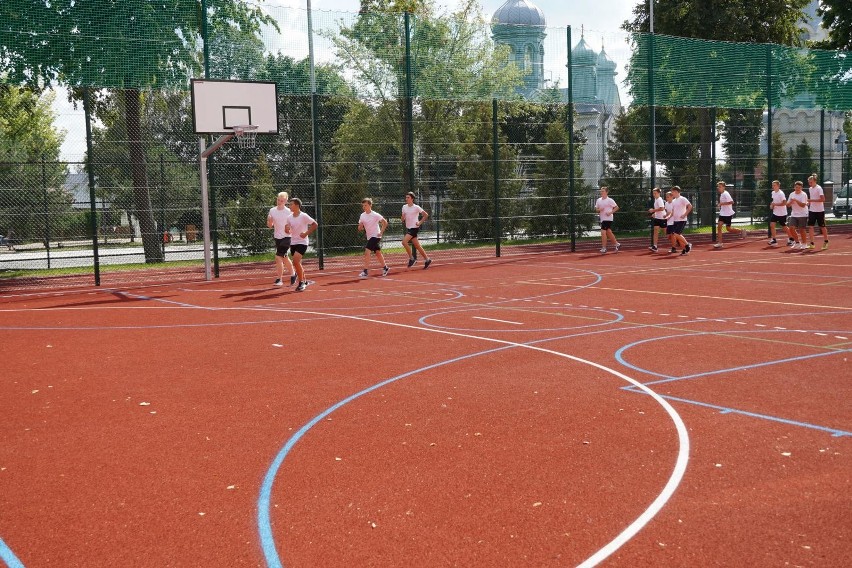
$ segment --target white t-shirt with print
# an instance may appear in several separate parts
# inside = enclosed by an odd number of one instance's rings
[[[375,211],[362,212],[359,218],[359,224],[363,225],[367,239],[380,237],[381,234],[380,223],[385,220],[383,216]]]
[[[292,215],[291,209],[287,208],[280,209],[276,206],[271,208],[267,216],[273,220],[274,238],[280,239],[291,236],[285,232],[285,227]]]
[[[301,233],[306,232],[311,224],[316,221],[303,211],[302,211],[297,215],[292,215],[289,221],[290,227],[291,245],[302,244],[307,245],[309,244],[308,237],[301,237]]]
[[[730,194],[726,189],[720,195],[719,201],[720,203],[720,207],[719,216],[734,216],[733,202],[732,198]]]
[[[814,186],[809,188],[809,195],[811,200],[815,200],[822,197],[824,200],[824,193],[823,189],[820,185],[816,184]],[[812,212],[825,212],[824,202],[813,202],[809,204],[809,210]]]
[[[777,191],[773,190],[771,194],[771,198],[772,214],[779,216],[785,216],[788,214],[787,209],[785,202],[785,196],[783,192],[779,188]]]
[[[793,217],[808,217],[809,210],[808,205],[808,195],[803,192],[797,194],[794,190],[789,196],[787,201],[789,206],[791,207],[791,213]],[[794,201],[804,206],[798,206],[793,203]]]
[[[407,204],[402,206],[402,215],[405,220],[405,224],[406,228],[417,228],[420,214],[426,211],[416,204],[409,205]]]
[[[613,221],[613,211],[617,204],[612,198],[609,197],[605,198],[598,198],[595,203],[595,208],[598,209],[601,221]]]

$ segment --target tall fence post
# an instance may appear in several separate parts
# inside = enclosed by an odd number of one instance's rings
[[[714,187],[714,184],[717,178],[716,167],[717,166],[716,162],[717,158],[716,153],[716,138],[717,134],[716,127],[716,108],[713,106],[710,110],[711,134],[712,145],[711,146],[711,187]],[[714,244],[717,240],[717,223],[711,223],[711,239]],[[719,199],[714,197],[714,202]],[[701,217],[699,214],[699,223]]]
[[[50,210],[48,197],[48,193],[46,169],[46,159],[43,154],[41,162],[41,166],[43,193],[43,200],[45,221],[45,227],[44,242],[46,251],[47,267],[49,269],[51,268],[50,245]]]
[[[495,97],[492,101],[492,147],[493,153],[492,158],[494,193],[493,197],[494,205],[494,214],[493,221],[496,257],[501,257],[501,239],[500,198],[499,160],[498,121],[498,104]]]
[[[822,184],[825,180],[824,160],[825,150],[825,110],[824,108],[820,110],[820,143],[819,176],[819,183]]]
[[[654,67],[655,63],[654,59],[655,37],[653,26],[653,18],[651,18],[651,26],[649,38],[648,86],[649,92],[649,136],[650,158],[650,187],[656,187],[656,126],[655,122],[656,118],[654,83]]]
[[[772,163],[773,159],[773,134],[772,130],[773,122],[772,95],[772,48],[771,44],[767,44],[766,61],[766,89],[767,111],[767,179],[771,186],[773,175]]]
[[[311,98],[312,145],[313,173],[313,177],[316,221],[318,225],[316,233],[316,248],[318,256],[318,269],[324,270],[324,231],[323,227],[324,223],[322,209],[322,196],[320,179],[322,174],[321,170],[320,159],[319,128],[317,117],[318,94],[312,91]]]
[[[415,192],[414,153],[413,118],[413,96],[411,62],[411,30],[410,13],[406,11],[404,15],[405,21],[405,89],[406,109],[407,137],[406,141],[408,158],[408,180],[409,191]]]
[[[159,230],[162,243],[161,247],[162,247],[163,258],[165,262],[166,248],[166,235],[168,231],[165,222],[165,206],[164,195],[165,191],[164,158],[161,154],[160,157],[159,163],[160,169],[159,198],[160,220],[160,226]]]
[[[572,47],[572,39],[571,26],[569,25],[566,30],[567,34],[567,69],[568,73],[567,78],[568,104],[567,122],[568,130],[569,178],[568,184],[570,248],[571,252],[575,252],[576,246],[575,192],[574,144],[574,113],[573,90]]]
[[[95,187],[95,181],[92,138],[91,121],[91,112],[90,89],[85,87],[83,100],[84,104],[85,125],[87,152],[87,163],[89,190],[90,212],[90,227],[92,231],[93,261],[94,277],[96,286],[100,286],[100,280],[98,238],[98,230]]]

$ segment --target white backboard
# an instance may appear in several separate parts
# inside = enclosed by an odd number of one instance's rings
[[[195,134],[226,134],[232,132],[231,127],[245,125],[253,125],[258,127],[257,134],[278,134],[277,86],[275,82],[235,81],[199,79],[191,79],[191,85],[193,120]]]

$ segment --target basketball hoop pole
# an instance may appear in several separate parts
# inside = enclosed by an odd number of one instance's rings
[[[201,192],[202,225],[204,254],[205,280],[212,281],[211,258],[211,243],[209,209],[208,183],[207,158],[232,138],[236,135],[232,133],[226,134],[218,138],[209,149],[206,149],[206,144],[203,137],[199,139],[199,160]]]

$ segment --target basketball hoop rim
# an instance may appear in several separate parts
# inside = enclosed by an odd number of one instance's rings
[[[250,134],[255,133],[259,127],[256,125],[235,125],[230,128],[237,137],[241,136],[245,134]]]

